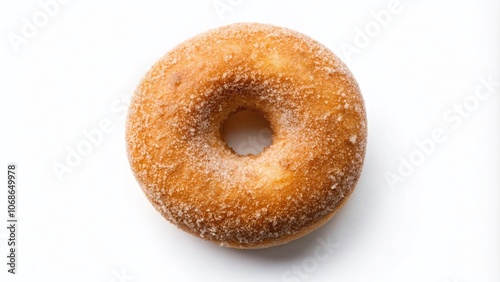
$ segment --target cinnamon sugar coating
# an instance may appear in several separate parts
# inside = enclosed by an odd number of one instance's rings
[[[332,217],[352,193],[360,174],[365,153],[367,133],[365,107],[358,85],[347,67],[329,50],[309,37],[288,29],[264,24],[240,23],[214,29],[196,36],[182,43],[169,52],[154,65],[138,86],[129,109],[126,131],[128,157],[135,176],[149,200],[164,217],[182,229],[194,235],[221,245],[238,248],[259,248],[282,244],[311,232]],[[239,108],[258,110],[269,120],[273,133],[273,143],[259,155],[239,156],[222,141],[219,127],[228,116]]]

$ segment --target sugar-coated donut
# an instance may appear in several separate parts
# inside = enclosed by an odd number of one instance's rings
[[[358,85],[350,71],[330,50],[307,36],[285,28],[255,23],[240,23],[217,28],[198,35],[180,44],[158,61],[145,76],[136,90],[129,110],[126,128],[127,153],[133,173],[151,203],[168,220],[189,233],[224,246],[239,248],[261,248],[285,243],[309,233],[329,220],[346,201],[353,191],[361,172],[366,147],[367,129],[364,104]],[[221,139],[221,125],[229,115],[240,109],[248,109],[260,112],[270,123],[273,134],[273,143],[258,155],[239,156]]]

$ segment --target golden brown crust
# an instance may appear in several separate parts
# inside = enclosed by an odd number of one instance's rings
[[[205,32],[178,45],[153,66],[137,88],[129,110],[126,135],[129,160],[136,178],[150,201],[165,218],[191,234],[226,246],[238,248],[259,248],[282,244],[306,234],[325,223],[341,207],[353,190],[360,175],[366,146],[366,120],[364,104],[357,83],[347,68],[331,51],[312,39],[289,29],[262,24],[244,23],[234,24]],[[240,156],[231,151],[223,142],[220,135],[220,125],[230,113],[241,107],[258,110],[269,120],[273,131],[273,144],[257,156]]]

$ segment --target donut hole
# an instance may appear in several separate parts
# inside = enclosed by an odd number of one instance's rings
[[[222,124],[220,130],[221,137],[226,144],[232,151],[241,156],[252,155],[258,155],[273,143],[273,132],[270,123],[261,112],[251,109],[242,108],[230,114]]]

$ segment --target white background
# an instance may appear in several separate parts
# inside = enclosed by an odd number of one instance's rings
[[[389,1],[195,1],[68,1],[53,11],[44,24],[44,9],[38,0],[1,1],[0,7],[1,163],[5,171],[8,162],[17,162],[19,179],[18,276],[7,274],[7,229],[0,228],[1,281],[361,281],[500,282],[499,107],[500,86],[496,86],[487,98],[480,100],[473,96],[482,78],[500,81],[500,3],[496,1],[401,1],[398,9],[384,25],[374,24],[375,13],[387,9]],[[150,66],[176,44],[210,28],[241,21],[255,21],[289,27],[313,37],[331,49],[346,62],[360,84],[366,103],[369,125],[369,140],[363,174],[354,194],[344,208],[325,226],[309,235],[286,245],[262,250],[234,250],[219,247],[186,234],[164,220],[148,202],[134,179],[126,157],[124,138],[124,116],[131,93]],[[88,138],[83,134],[97,129],[102,122],[113,125],[82,159],[59,178],[52,167],[57,163],[66,164],[67,155]],[[444,140],[424,156],[415,142],[431,138],[435,129],[442,130]],[[412,156],[418,165],[391,188],[387,174],[399,175],[398,167]],[[14,35],[23,37],[22,28],[38,18],[38,30],[27,35],[19,46],[10,42]],[[4,171],[1,178],[0,206],[2,222],[6,220],[6,175]],[[465,101],[470,109],[459,115],[453,107]],[[318,241],[329,241],[336,247],[328,254]],[[359,31],[372,28],[367,41],[361,42]],[[344,52],[348,45],[357,48],[355,55]],[[229,10],[217,12],[214,3]]]

